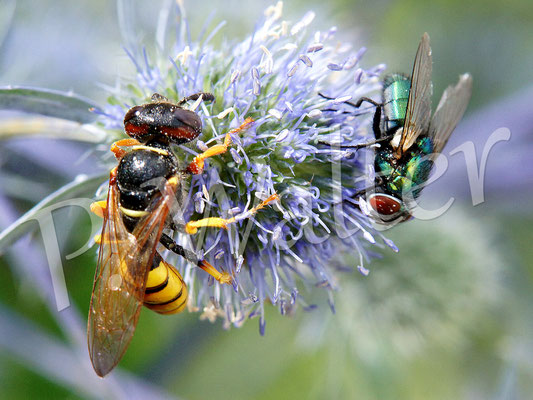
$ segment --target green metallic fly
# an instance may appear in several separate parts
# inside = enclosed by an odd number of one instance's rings
[[[376,223],[390,226],[410,218],[415,202],[429,177],[436,158],[443,149],[453,131],[465,112],[472,92],[472,77],[468,74],[461,75],[458,84],[449,86],[444,93],[432,118],[431,116],[432,74],[432,60],[429,35],[424,33],[418,48],[411,77],[400,74],[387,75],[383,81],[382,104],[364,96],[355,103],[345,103],[357,108],[365,101],[376,106],[373,120],[374,142],[340,147],[345,148],[359,148],[375,146],[374,163],[375,177],[372,187],[356,192],[353,198],[358,199],[360,209]]]

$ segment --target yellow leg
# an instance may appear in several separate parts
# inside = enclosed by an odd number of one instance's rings
[[[91,203],[90,208],[91,212],[92,212],[98,216],[98,217],[103,218],[107,208],[107,200],[100,200],[102,201],[98,201]]]
[[[193,234],[197,233],[198,229],[202,227],[212,227],[226,229],[228,224],[236,222],[238,217],[239,220],[253,215],[258,211],[263,208],[269,203],[280,198],[277,194],[271,195],[271,196],[254,208],[236,217],[225,219],[218,217],[210,217],[195,221],[189,221],[185,227],[185,231],[189,234]]]
[[[209,263],[205,260],[202,260],[202,261],[198,263],[198,267],[202,269],[212,276],[219,282],[222,284],[229,284],[231,283],[233,278],[232,277],[229,273],[225,272],[221,272],[219,271]]]
[[[131,146],[140,145],[140,142],[135,139],[130,138],[128,139],[123,139],[115,142],[111,145],[111,149],[110,149],[114,154],[117,159],[120,159],[125,153],[126,155],[126,151],[120,148],[120,146],[127,147]]]
[[[239,132],[247,128],[254,122],[252,118],[246,118],[246,120],[237,128],[231,130],[227,132],[225,136],[224,143],[215,145],[204,152],[196,156],[186,169],[186,172],[193,174],[198,174],[202,173],[204,166],[204,160],[210,157],[221,154],[225,153],[231,143],[231,139],[230,134]]]

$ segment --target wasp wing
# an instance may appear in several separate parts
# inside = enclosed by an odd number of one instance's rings
[[[129,233],[123,223],[118,201],[118,190],[115,182],[109,185],[107,205],[102,231],[100,248],[91,301],[88,324],[88,342],[89,352],[94,369],[99,376],[104,376],[116,366],[125,352],[133,336],[143,302],[147,277],[170,207],[173,197],[172,188],[167,184],[162,196],[150,213],[138,222],[133,232]]]
[[[401,138],[398,146],[396,150],[396,157],[401,158],[402,154],[412,146],[420,134],[427,132],[430,123],[431,113],[431,107],[432,85],[431,79],[432,69],[432,60],[429,35],[424,33],[417,51],[411,77],[411,87],[409,95],[404,125]]]
[[[468,74],[462,74],[457,85],[451,85],[446,89],[441,98],[430,125],[430,136],[433,140],[434,148],[433,153],[437,154],[441,152],[446,144],[451,134],[462,117],[466,109],[470,99],[472,91],[472,77]]]

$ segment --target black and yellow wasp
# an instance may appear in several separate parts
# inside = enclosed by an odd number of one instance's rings
[[[111,148],[119,163],[111,172],[107,200],[93,203],[91,210],[104,218],[102,232],[98,240],[100,247],[88,319],[88,344],[90,357],[96,373],[103,377],[116,366],[125,352],[134,333],[142,305],[162,314],[171,314],[183,311],[187,303],[188,293],[187,287],[179,272],[162,258],[157,249],[159,244],[190,261],[211,275],[220,283],[231,283],[232,277],[226,272],[221,272],[204,260],[198,260],[195,253],[177,244],[164,230],[181,230],[188,234],[195,234],[200,227],[226,228],[227,224],[235,222],[235,218],[226,219],[211,217],[189,222],[179,227],[173,221],[173,211],[183,206],[179,193],[183,188],[182,182],[188,175],[202,173],[205,159],[226,152],[231,142],[230,134],[246,129],[253,121],[248,117],[239,128],[229,131],[225,136],[224,143],[215,145],[195,157],[186,169],[180,169],[177,158],[171,150],[171,144],[181,144],[194,140],[202,131],[201,119],[195,112],[182,107],[187,101],[215,100],[210,93],[196,93],[175,104],[155,93],[150,103],[133,107],[126,114],[124,120],[125,132],[131,137],[114,143]],[[246,214],[251,215],[278,198],[274,194]]]

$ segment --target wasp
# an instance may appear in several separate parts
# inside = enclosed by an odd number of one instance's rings
[[[213,217],[188,222],[180,227],[174,223],[171,213],[183,203],[179,195],[187,176],[203,173],[205,159],[226,152],[231,142],[231,134],[244,130],[254,122],[251,118],[246,119],[240,127],[227,132],[223,143],[215,145],[195,157],[185,169],[180,169],[178,157],[171,151],[171,145],[187,143],[198,137],[202,130],[201,118],[193,111],[182,106],[189,101],[214,101],[214,95],[202,92],[188,96],[176,104],[156,93],[152,97],[152,102],[131,108],[124,116],[124,129],[130,138],[117,141],[110,147],[119,164],[110,173],[107,200],[93,203],[90,209],[103,218],[102,234],[96,240],[100,245],[88,319],[88,346],[90,356],[95,372],[102,377],[109,373],[119,362],[132,339],[142,306],[162,314],[178,313],[184,310],[188,296],[187,286],[176,268],[164,260],[157,249],[159,245],[183,257],[208,273],[223,285],[233,282],[230,273],[219,271],[205,260],[198,260],[195,253],[177,244],[165,230],[182,231],[188,234],[194,234],[202,227],[224,228],[236,221],[235,217],[228,219]],[[246,214],[252,215],[278,197],[274,194]]]
[[[345,103],[358,109],[364,101],[375,106],[373,121],[374,141],[355,145],[343,145],[342,148],[358,149],[371,146],[376,148],[374,158],[375,179],[373,185],[354,194],[353,198],[358,199],[360,209],[376,223],[390,226],[410,219],[415,202],[429,177],[436,158],[442,151],[450,136],[466,110],[472,91],[472,77],[468,73],[461,75],[457,84],[449,86],[443,94],[433,116],[431,103],[432,89],[432,56],[429,35],[425,32],[418,47],[411,76],[400,74],[388,74],[383,80],[381,103],[366,97],[361,98],[355,103]],[[328,99],[332,98],[319,94]]]

